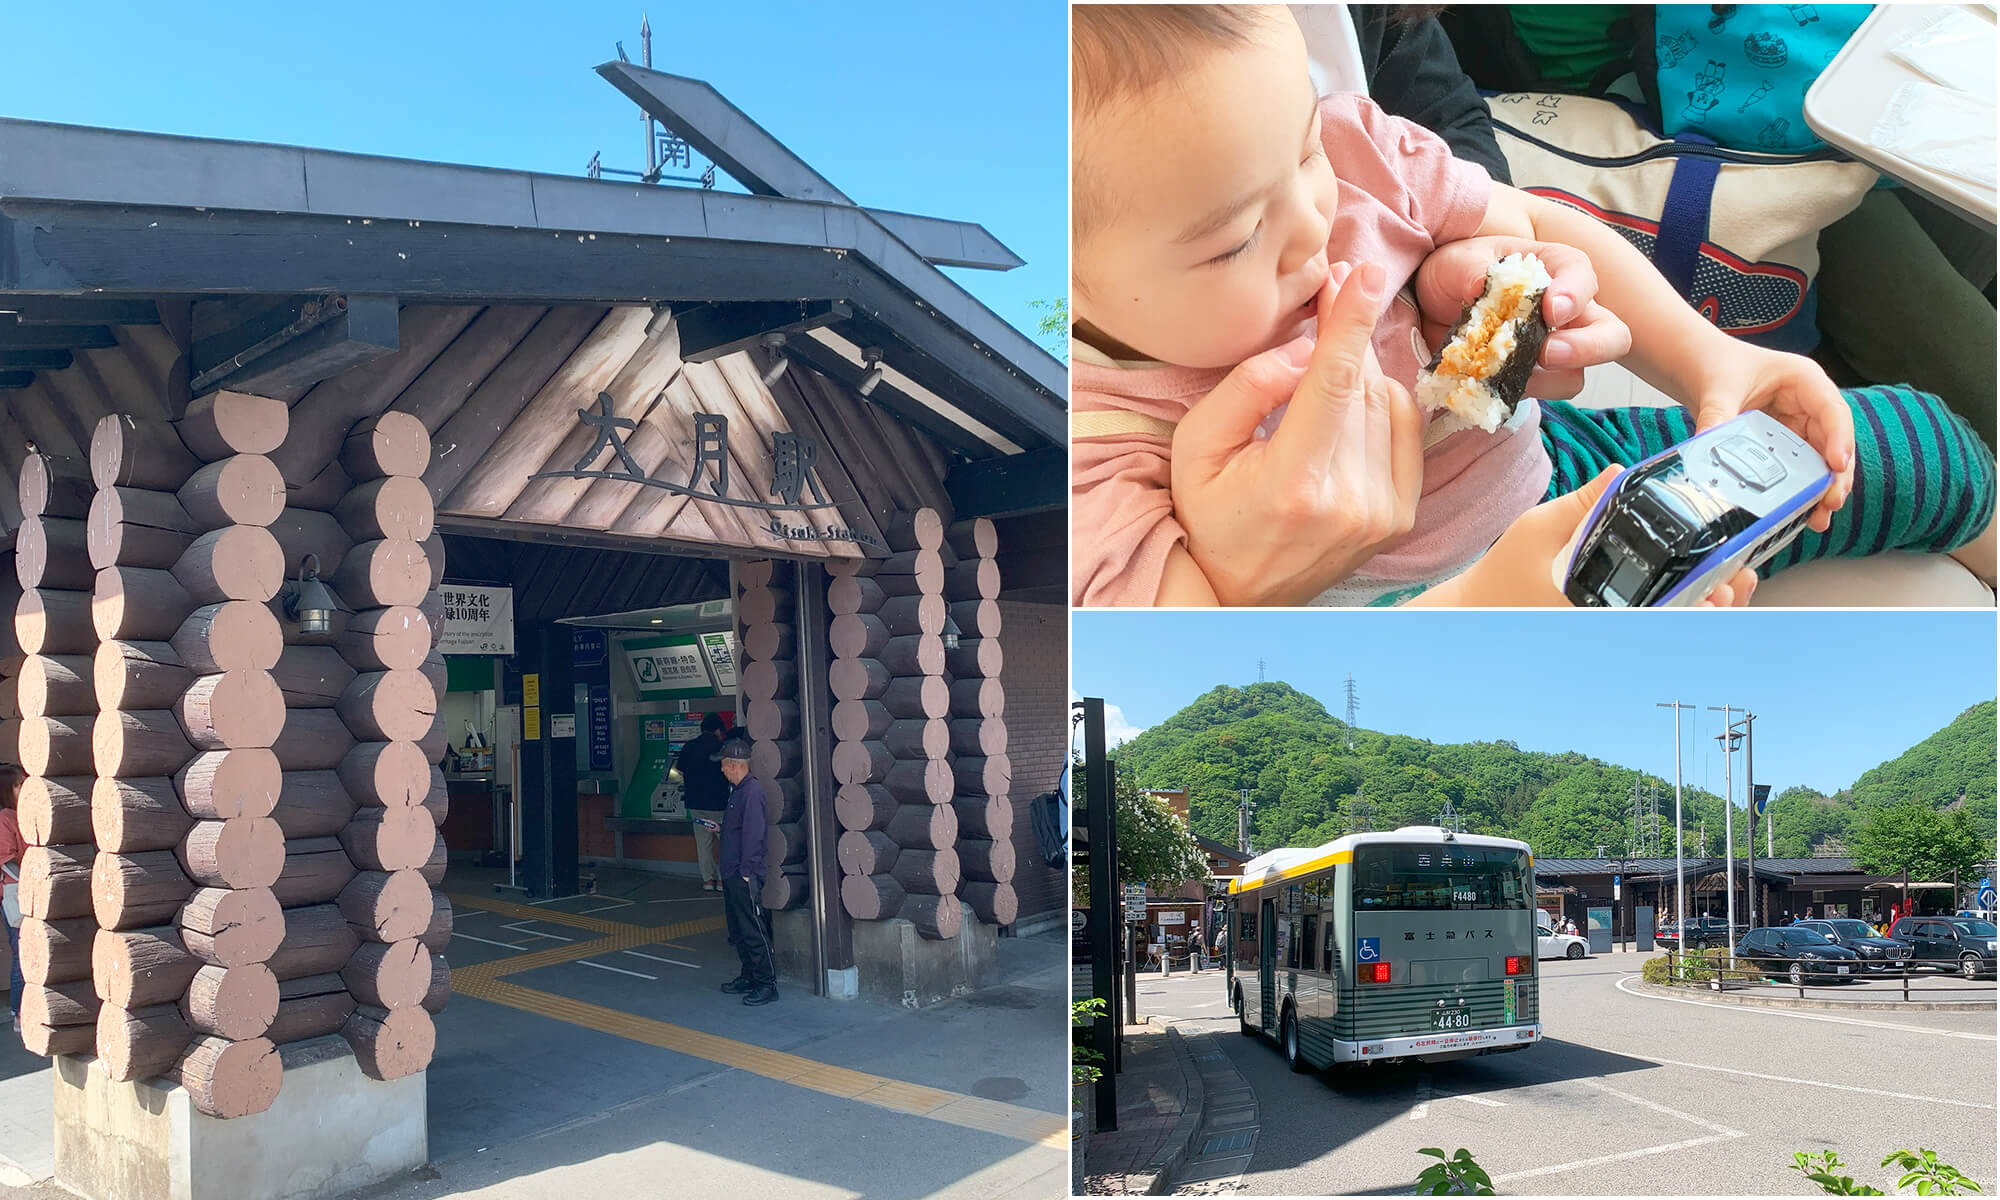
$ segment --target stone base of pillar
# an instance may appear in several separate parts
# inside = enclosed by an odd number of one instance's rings
[[[958,936],[941,940],[924,938],[912,923],[902,918],[853,921],[852,929],[860,998],[918,1009],[996,982],[997,927],[982,923],[961,901],[963,918]]]
[[[343,1038],[336,1035],[292,1044],[281,1049],[284,1071],[281,1091],[269,1111],[225,1121],[198,1112],[183,1089],[157,1080],[134,1083],[112,1082],[96,1057],[59,1055],[54,1061],[54,1145],[57,1180],[87,1200],[156,1197],[160,1200],[304,1200],[341,1195],[424,1165],[428,1157],[426,1072],[382,1084],[364,1076]]]

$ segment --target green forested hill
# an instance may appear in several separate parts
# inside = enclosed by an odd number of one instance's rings
[[[1194,832],[1234,845],[1239,787],[1251,790],[1253,847],[1259,851],[1285,845],[1315,845],[1355,829],[1434,823],[1449,800],[1467,832],[1502,833],[1529,841],[1542,857],[1584,857],[1625,851],[1633,836],[1632,790],[1658,788],[1663,853],[1672,854],[1673,782],[1581,754],[1525,752],[1507,741],[1449,744],[1347,727],[1315,699],[1277,681],[1240,687],[1218,686],[1118,750],[1116,757],[1144,788],[1188,787]],[[1990,827],[1994,816],[1995,705],[1989,701],[1969,709],[1952,724],[1832,798],[1801,787],[1783,791],[1773,800],[1779,856],[1806,856],[1819,843],[1844,837],[1863,810],[1917,793],[1942,809],[1960,799]],[[1721,798],[1696,788],[1684,788],[1686,850],[1690,854],[1721,853],[1723,819]],[[1739,846],[1746,835],[1739,815],[1736,832]],[[1698,835],[1706,819],[1706,847]]]

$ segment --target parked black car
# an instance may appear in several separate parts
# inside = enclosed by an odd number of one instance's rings
[[[1836,944],[1855,951],[1866,970],[1873,972],[1888,969],[1903,970],[1908,964],[1910,948],[1908,943],[1877,934],[1871,926],[1858,919],[1837,918],[1801,921],[1787,928],[1812,930],[1823,935]]]
[[[1723,918],[1703,917],[1668,923],[1658,928],[1655,935],[1656,941],[1667,947],[1680,948],[1683,926],[1687,939],[1687,948],[1696,950],[1712,947],[1729,945],[1731,939],[1727,921]],[[1739,924],[1738,933],[1745,929]]]
[[[1900,917],[1888,936],[1909,946],[1912,963],[1956,970],[1967,979],[1995,973],[1996,925],[1992,922],[1970,917]]]
[[[1863,971],[1860,955],[1856,951],[1837,945],[1821,933],[1796,926],[1750,929],[1735,951],[1737,957],[1773,976],[1782,974],[1795,985],[1811,982],[1835,982],[1856,977]]]

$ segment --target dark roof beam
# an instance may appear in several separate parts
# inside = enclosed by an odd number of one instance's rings
[[[872,347],[881,351],[880,363],[885,369],[883,382],[876,389],[891,388],[975,440],[974,458],[996,453],[1011,454],[1042,441],[1041,431],[1004,412],[981,412],[980,407],[984,393],[962,370],[977,376],[990,360],[975,352],[961,357],[950,367],[938,358],[895,337],[873,336],[881,322],[856,322],[812,331],[808,336],[833,352],[848,367],[845,372],[834,372],[834,378],[851,379],[856,390],[868,372],[866,350]],[[941,356],[951,356],[951,347],[943,340],[935,347]]]
[[[964,520],[977,517],[1001,517],[1061,508],[1066,501],[1068,480],[1067,450],[1060,446],[1044,446],[1022,453],[956,464],[943,481],[952,500],[955,520]]]
[[[0,202],[0,288],[38,289],[57,281],[137,293],[257,292],[280,295],[345,290],[399,294],[406,300],[532,301],[537,303],[840,299],[919,353],[900,363],[928,387],[942,373],[960,386],[950,388],[954,404],[1019,446],[1064,440],[1062,366],[984,309],[951,314],[926,303],[859,250],[842,255],[819,236],[773,226],[750,238],[555,234],[539,229],[350,219],[286,213],[231,212],[228,220],[182,210],[8,199]],[[966,337],[966,321],[976,319],[1004,338],[1019,340],[1035,360],[1010,360]],[[910,270],[932,271],[876,227],[874,249]],[[5,151],[8,123],[0,120],[0,151]],[[716,203],[758,201],[756,197],[728,196]],[[854,225],[830,234],[864,232]]]
[[[645,111],[677,134],[754,194],[849,205],[854,202],[707,83],[620,62],[599,65],[598,73]],[[973,223],[865,208],[868,214],[932,264],[1004,270],[1021,266],[1024,262],[982,226]]]
[[[0,320],[0,350],[65,349],[107,349],[117,346],[116,340],[108,327],[91,324],[23,326],[8,320]]]
[[[0,350],[0,369],[43,370],[61,370],[70,367],[74,360],[72,352],[65,349],[35,349],[31,350]]]
[[[35,376],[33,372],[25,371],[12,371],[0,370],[0,390],[18,390],[25,389],[32,384]]]
[[[0,296],[0,314],[12,312],[20,325],[100,324],[111,325],[158,325],[161,321],[157,304],[149,299],[110,299],[95,297],[44,296]]]
[[[318,382],[399,349],[399,300],[392,295],[359,295],[305,298],[288,302],[195,343],[193,349],[191,390],[198,394],[224,387],[260,395],[297,396]]]
[[[767,334],[778,333],[793,335],[850,318],[853,309],[842,301],[819,300],[793,303],[769,302],[702,304],[673,312],[680,339],[681,359],[691,362],[707,362],[760,345]]]
[[[863,401],[879,407],[905,423],[928,433],[949,449],[965,455],[984,456],[995,453],[994,449],[962,426],[947,420],[914,398],[885,383],[874,389]],[[841,386],[855,390],[865,372],[833,349],[809,337],[789,340],[783,350],[784,355],[802,360]]]

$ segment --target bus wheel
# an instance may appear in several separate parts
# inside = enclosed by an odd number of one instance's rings
[[[1248,1022],[1245,1010],[1243,997],[1240,987],[1234,993],[1232,1004],[1239,1017],[1239,1033],[1244,1036],[1251,1036],[1256,1032]]]
[[[1283,1051],[1287,1065],[1295,1073],[1305,1073],[1310,1070],[1310,1066],[1301,1054],[1298,1042],[1298,1022],[1293,1010],[1287,1008],[1282,1025],[1282,1041]]]

